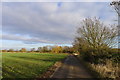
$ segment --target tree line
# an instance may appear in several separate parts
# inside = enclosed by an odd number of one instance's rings
[[[0,51],[2,52],[35,52],[44,53],[48,52],[55,53],[73,53],[74,52],[74,48],[73,47],[65,46],[59,46],[55,45],[57,46],[48,46],[38,47],[38,49],[32,48],[29,50],[25,49],[27,48],[21,48],[20,50],[8,49],[9,50],[6,49]]]

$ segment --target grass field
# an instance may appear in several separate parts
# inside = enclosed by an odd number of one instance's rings
[[[51,66],[57,61],[58,61],[66,57],[68,55],[66,54],[60,54],[44,53],[2,53],[2,68],[3,74],[2,72],[3,78],[34,78],[41,75],[43,73]]]

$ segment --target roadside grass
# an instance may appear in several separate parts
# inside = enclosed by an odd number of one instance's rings
[[[77,58],[80,62],[89,72],[93,78],[98,78],[98,79],[102,76],[92,68],[89,64],[88,62],[87,64],[87,62],[83,60],[83,59],[80,55],[78,56],[77,57]]]
[[[104,64],[94,64],[84,61],[84,59],[80,56],[78,56],[78,58],[81,62],[87,69],[88,71],[89,69],[89,71],[92,75],[94,78],[99,78],[99,80],[117,80],[118,77],[119,79],[119,73],[120,69],[119,71],[119,65],[114,63],[113,65],[113,62],[110,60],[106,60],[106,64],[102,65]]]
[[[64,59],[67,55],[68,54],[62,54],[46,53],[2,53],[2,77],[5,78],[37,78],[35,77],[40,76],[50,67],[57,61]]]

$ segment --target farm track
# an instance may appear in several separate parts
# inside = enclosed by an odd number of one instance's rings
[[[79,62],[77,58],[76,58],[72,55],[70,55],[64,62],[58,70],[53,74],[52,78],[92,78],[92,77],[83,65]]]

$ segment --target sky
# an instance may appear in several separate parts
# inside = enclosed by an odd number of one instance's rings
[[[2,26],[0,29],[0,32],[2,32],[2,39],[0,39],[1,42],[2,40],[2,48],[4,49],[8,49],[13,48],[13,49],[28,48],[26,49],[32,48],[36,48],[42,46],[51,45],[70,46],[71,46],[73,42],[76,35],[76,31],[79,26],[80,28],[80,22],[84,19],[89,17],[92,18],[96,17],[99,18],[104,23],[108,25],[109,24],[113,24],[117,23],[115,21],[117,18],[113,8],[109,5],[111,3],[107,2],[3,2],[2,5],[2,12],[1,11],[0,14],[2,13]]]

